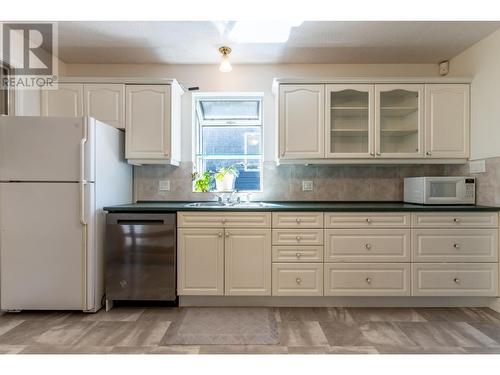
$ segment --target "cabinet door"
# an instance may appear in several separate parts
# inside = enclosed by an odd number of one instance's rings
[[[84,110],[85,116],[92,117],[117,128],[125,129],[125,85],[121,84],[84,84]]]
[[[326,88],[325,137],[327,158],[368,158],[374,156],[373,143],[374,126],[373,125],[373,95],[374,85],[327,85]]]
[[[287,85],[280,85],[279,100],[279,158],[286,159],[296,159],[321,158],[325,157],[324,148],[324,85]]]
[[[225,295],[271,295],[271,229],[225,229]]]
[[[467,158],[469,155],[469,84],[430,84],[425,87],[426,103],[426,157],[437,158]]]
[[[224,246],[223,229],[204,229],[182,228],[178,230],[178,265],[177,269],[178,289],[178,295],[223,295],[224,275]]]
[[[406,85],[398,84],[396,85],[375,85],[375,145],[377,157],[394,158],[411,158],[423,156],[423,107],[424,85]]]
[[[171,126],[171,89],[170,85],[126,85],[126,159],[169,159],[171,150],[170,134]]]
[[[42,116],[57,117],[79,117],[83,116],[83,84],[74,84],[60,83],[57,90],[41,90],[41,110]]]

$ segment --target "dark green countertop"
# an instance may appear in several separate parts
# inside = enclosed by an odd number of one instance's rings
[[[177,201],[140,201],[137,203],[103,207],[105,211],[118,213],[123,212],[164,213],[182,211],[289,211],[348,212],[389,212],[414,211],[423,212],[427,211],[431,212],[442,211],[479,212],[491,212],[500,211],[500,207],[473,205],[423,205],[411,204],[400,202],[337,202],[333,201],[323,202],[298,202],[294,201],[286,202],[265,202],[266,206],[254,206],[250,207],[245,205],[227,206],[195,207],[186,205],[195,202]]]

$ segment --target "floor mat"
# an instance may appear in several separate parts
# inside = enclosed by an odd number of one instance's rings
[[[169,328],[162,340],[161,345],[253,345],[274,345],[279,343],[279,337],[277,325],[272,309],[268,308],[259,308],[243,307],[230,308],[204,307],[184,309],[180,316]]]

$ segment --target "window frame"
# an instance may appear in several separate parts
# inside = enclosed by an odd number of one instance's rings
[[[263,175],[264,153],[264,125],[263,112],[264,92],[198,92],[192,94],[193,132],[192,148],[193,162],[193,171],[203,173],[203,160],[209,160],[210,157],[204,158],[201,151],[203,145],[202,135],[203,127],[260,127],[260,143],[261,147],[260,156],[251,159],[259,159],[259,190],[238,190],[238,192],[258,193],[263,191]],[[206,120],[200,121],[202,111],[200,102],[204,100],[215,100],[233,101],[255,100],[259,101],[259,119],[255,120],[250,119],[232,120]],[[227,154],[225,158],[229,159],[234,155],[236,159],[243,159],[244,163],[248,159],[239,154]],[[243,167],[247,172],[246,163]],[[255,170],[249,170],[250,173]],[[217,191],[209,191],[212,193]]]

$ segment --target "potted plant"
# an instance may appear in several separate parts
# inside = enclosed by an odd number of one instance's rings
[[[192,174],[192,178],[194,182],[194,191],[197,192],[208,192],[212,190],[213,184],[213,177],[211,171],[206,171],[202,173],[195,172]]]
[[[235,179],[240,175],[235,165],[232,165],[227,167],[222,167],[217,170],[214,177],[216,182],[216,190],[220,192],[230,191],[234,191]]]

